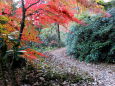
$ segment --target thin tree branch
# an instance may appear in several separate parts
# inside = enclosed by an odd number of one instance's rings
[[[33,6],[34,5],[40,2],[40,0],[38,0],[38,1],[30,5],[26,8],[26,10]]]

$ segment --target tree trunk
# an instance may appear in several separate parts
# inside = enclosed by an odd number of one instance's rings
[[[58,47],[61,47],[60,42],[61,44],[60,32],[59,25],[60,24],[56,23],[56,27],[57,25],[56,29],[58,40]]]
[[[25,22],[26,14],[26,10],[24,6],[24,0],[20,0],[22,1],[22,17],[20,30],[19,37],[19,41],[20,41],[22,36],[23,30],[25,26]]]

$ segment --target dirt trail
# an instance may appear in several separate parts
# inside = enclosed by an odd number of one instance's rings
[[[110,65],[106,64],[89,64],[91,63],[86,64],[85,62],[80,62],[71,57],[67,56],[66,55],[65,53],[66,49],[64,48],[60,48],[62,49],[58,49],[51,51],[50,51],[46,53],[49,57],[48,59],[49,63],[53,66],[55,71],[70,72],[76,74],[78,73],[86,77],[87,76],[89,75],[93,77],[96,83],[95,82],[93,86],[115,86],[115,64]]]

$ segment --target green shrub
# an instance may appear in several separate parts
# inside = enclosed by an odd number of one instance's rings
[[[115,13],[115,12],[112,11],[115,11],[115,9],[111,9],[113,10],[108,11],[112,16],[108,18],[101,18],[101,17],[91,23],[90,25],[86,26],[80,26],[76,25],[72,26],[70,32],[68,33],[67,42],[67,53],[70,55],[72,55],[81,60],[85,60],[87,62],[115,62],[115,15],[114,17]]]

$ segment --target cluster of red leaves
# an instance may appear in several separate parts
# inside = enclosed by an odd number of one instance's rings
[[[74,21],[80,24],[83,24],[83,22],[76,18],[74,16],[73,12],[65,8],[67,7],[63,5],[61,6],[60,7],[58,2],[58,4],[55,2],[51,1],[45,4],[42,4],[38,5],[38,8],[40,9],[37,9],[38,13],[35,13],[32,17],[32,19],[36,20],[34,22],[34,24],[38,24],[47,25],[52,23],[65,24],[69,23],[70,21]],[[30,10],[34,9],[34,7],[30,8],[32,9],[28,9]]]
[[[26,16],[30,15],[29,17],[34,20],[34,25],[38,26],[42,24],[42,25],[47,26],[50,24],[54,23],[58,23],[64,25],[62,24],[67,24],[71,21],[74,21],[80,24],[84,24],[84,22],[74,17],[75,9],[74,10],[70,4],[70,6],[66,4],[65,5],[66,1],[65,0],[65,4],[64,2],[63,4],[64,0],[40,0],[40,2],[34,5],[28,9],[27,10]],[[29,5],[34,3],[38,1],[39,0],[25,0],[25,8],[28,8]],[[16,15],[22,16],[19,14],[22,14],[22,12],[21,8],[18,8],[16,11]],[[74,0],[69,0],[68,3],[70,2],[71,4],[74,3],[75,5]]]
[[[47,56],[43,54],[32,49],[29,48],[23,51],[27,51],[23,53],[25,54],[22,55],[23,57],[31,60],[36,59],[38,59],[36,58],[40,56],[43,57],[47,57]]]
[[[0,10],[0,15],[6,14],[10,15],[12,12],[12,8],[11,3],[13,2],[9,1],[8,3],[2,2],[0,0],[0,7],[1,5]]]
[[[77,22],[79,24],[85,24],[85,23],[77,18],[74,17],[74,13],[76,12],[74,8],[78,6],[77,5],[78,3],[87,8],[89,8],[89,10],[94,11],[96,13],[103,13],[105,17],[106,16],[111,16],[107,13],[106,13],[99,8],[96,3],[92,4],[92,3],[88,1],[90,0],[67,0],[69,1],[63,0],[46,0],[47,2],[48,3],[44,3],[40,2],[37,4],[28,9],[28,11],[27,15],[31,14],[32,11],[33,13],[33,14],[31,18],[34,20],[34,24],[38,26],[41,24],[45,26],[47,26],[52,23],[56,23],[60,24],[64,25],[62,24],[67,24],[71,21]],[[28,0],[26,1],[29,1],[29,4],[32,3],[33,3],[37,0],[34,1]],[[76,4],[74,5],[72,7],[72,4]],[[28,6],[28,5],[26,6],[27,8]]]

